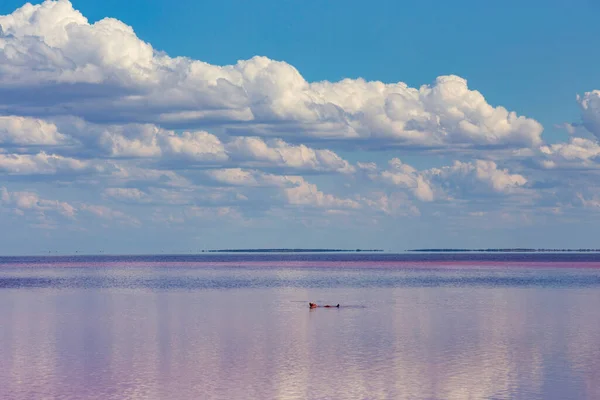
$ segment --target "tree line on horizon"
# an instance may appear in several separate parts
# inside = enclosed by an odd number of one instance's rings
[[[229,252],[233,253],[240,252],[248,253],[257,252],[261,253],[276,252],[287,252],[291,253],[296,252],[298,253],[303,252],[381,252],[384,250],[376,249],[318,249],[282,248],[280,249],[222,249],[206,250],[202,250],[202,252]]]

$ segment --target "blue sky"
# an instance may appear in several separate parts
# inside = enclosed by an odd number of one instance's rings
[[[417,247],[502,247],[507,246],[594,247],[600,202],[598,183],[600,119],[599,53],[595,51],[600,3],[591,0],[504,2],[372,1],[281,1],[166,2],[157,0],[36,2],[32,7],[12,0],[0,3],[0,175],[0,224],[5,228],[0,253],[130,253],[183,252],[226,247],[372,247],[395,250]]]

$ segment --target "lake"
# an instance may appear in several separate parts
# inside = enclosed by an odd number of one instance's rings
[[[572,253],[550,254],[356,254],[209,254],[193,256],[0,257],[0,399],[499,399],[600,399],[600,255]],[[308,309],[308,301],[324,304],[340,304],[340,308]]]

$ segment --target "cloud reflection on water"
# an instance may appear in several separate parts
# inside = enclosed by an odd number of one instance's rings
[[[273,288],[222,290],[72,289],[0,290],[0,353],[0,397],[18,400],[33,398],[148,399],[223,398],[231,399],[366,398],[433,399],[498,398],[537,399],[598,398],[600,393],[600,316],[596,311],[600,292],[595,288],[419,287],[415,288]],[[310,313],[305,302],[311,301],[362,305],[366,308],[317,309]]]

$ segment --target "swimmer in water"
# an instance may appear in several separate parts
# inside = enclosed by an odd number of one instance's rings
[[[329,305],[325,305],[320,307],[327,308],[339,308],[340,306],[340,304],[335,305],[337,306]],[[312,309],[316,308],[319,306],[315,303],[310,303],[309,301],[309,308]]]

